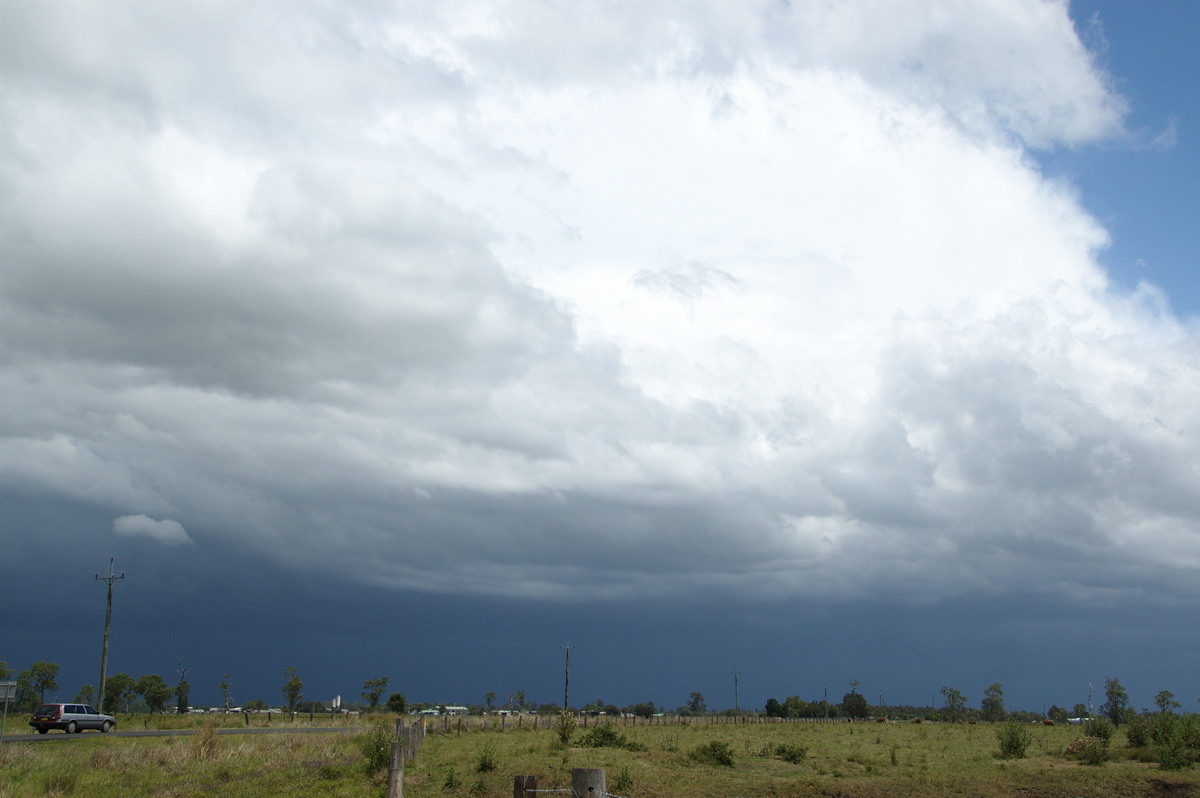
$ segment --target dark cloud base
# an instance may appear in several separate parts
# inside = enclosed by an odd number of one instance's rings
[[[589,602],[587,584],[579,585],[577,601],[536,601],[470,597],[442,587],[437,594],[356,587],[315,572],[300,576],[228,549],[189,547],[164,558],[151,541],[116,540],[92,507],[0,496],[0,533],[19,548],[19,561],[37,565],[15,567],[11,549],[4,568],[3,660],[16,669],[42,659],[61,664],[59,696],[68,697],[98,675],[105,586],[93,578],[114,553],[127,578],[116,583],[109,672],[159,673],[172,682],[179,664],[187,667],[195,704],[218,703],[222,674],[231,673],[235,700],[279,701],[284,667],[298,667],[311,700],[357,699],[363,680],[384,675],[413,701],[482,703],[484,693],[522,690],[536,703],[562,701],[565,643],[571,640],[571,703],[653,701],[660,706],[679,707],[693,689],[703,692],[713,708],[734,705],[733,672],[739,672],[739,701],[744,708],[760,708],[768,697],[840,698],[855,679],[873,703],[925,704],[945,685],[955,686],[976,704],[988,683],[1003,682],[1010,709],[1086,703],[1090,682],[1101,693],[1105,677],[1116,676],[1129,688],[1135,706],[1149,706],[1158,690],[1170,689],[1188,703],[1200,655],[1196,617],[1191,608],[1154,606],[1133,601],[1105,610],[1073,608],[1035,597],[962,600],[919,607],[877,602],[733,602],[718,592],[673,601]],[[95,535],[61,540],[53,529],[96,529]],[[46,530],[42,535],[16,535],[32,528]]]

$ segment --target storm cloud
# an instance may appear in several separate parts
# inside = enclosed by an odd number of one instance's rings
[[[1061,1],[942,2],[549,4],[501,3],[123,3],[117,8],[53,1],[9,9],[0,47],[0,395],[0,477],[11,492],[97,508],[117,532],[266,557],[286,571],[384,588],[541,600],[570,598],[582,578],[611,600],[717,592],[741,599],[877,599],[912,604],[1033,592],[1080,607],[1106,606],[1128,594],[1166,602],[1195,599],[1200,540],[1197,338],[1194,319],[1176,317],[1154,285],[1119,291],[1096,260],[1109,238],[1067,185],[1042,174],[1033,153],[1124,138],[1125,103],[1084,46]]]

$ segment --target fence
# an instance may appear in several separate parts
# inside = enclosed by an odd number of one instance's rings
[[[786,718],[757,715],[735,715],[658,716],[652,717],[580,714],[576,716],[581,729],[610,723],[626,727],[654,726],[752,724],[835,723],[846,723],[852,720],[846,717]],[[429,716],[426,721],[432,731],[444,734],[480,731],[502,731],[512,729],[526,729],[553,728],[558,718],[533,715],[522,715],[456,716],[445,715],[441,716]]]
[[[550,793],[569,794],[576,798],[623,798],[607,792],[605,770],[598,769],[574,768],[572,772],[572,784],[571,788],[537,789],[537,775],[518,775],[514,777],[513,798],[537,798],[541,795]]]
[[[396,724],[396,731],[392,746],[391,756],[387,784],[387,798],[402,798],[404,766],[414,760],[418,749],[425,736],[425,724],[421,721],[408,726],[403,719],[397,719]]]

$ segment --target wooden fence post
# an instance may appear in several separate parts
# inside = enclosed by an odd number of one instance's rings
[[[601,769],[574,768],[572,772],[572,785],[574,796],[578,798],[598,798],[607,794],[605,772]]]
[[[537,791],[537,775],[516,775],[514,779],[513,798],[532,798],[534,797],[526,792]]]
[[[401,731],[403,727],[403,721],[397,718],[396,725],[396,734],[392,744],[391,759],[388,776],[387,793],[387,798],[402,798],[402,788],[404,767],[403,763],[405,754],[404,745],[401,739]]]

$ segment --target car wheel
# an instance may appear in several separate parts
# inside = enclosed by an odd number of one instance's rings
[[[49,731],[47,727],[38,727],[36,731],[40,734],[45,734]]]
[[[69,734],[77,733],[77,725],[75,721],[70,721],[65,728],[65,732]]]
[[[109,721],[105,720],[102,724],[100,728],[102,733],[108,733],[112,727],[113,724]]]

